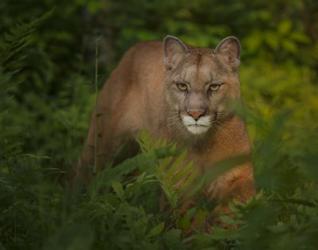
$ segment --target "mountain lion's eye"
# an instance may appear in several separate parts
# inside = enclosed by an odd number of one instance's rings
[[[176,83],[177,88],[181,91],[185,91],[184,92],[188,91],[188,87],[187,84],[183,83]]]
[[[209,91],[214,92],[218,90],[220,88],[221,84],[211,84],[209,87]]]

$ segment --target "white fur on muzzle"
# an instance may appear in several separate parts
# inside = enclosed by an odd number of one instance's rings
[[[195,119],[188,115],[181,115],[182,121],[185,126],[190,133],[198,135],[198,134],[202,134],[208,131],[211,126],[211,117],[209,116],[204,116],[200,117],[197,121]]]

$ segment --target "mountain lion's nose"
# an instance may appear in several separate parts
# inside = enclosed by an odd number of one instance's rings
[[[188,114],[189,115],[195,120],[197,121],[200,117],[204,116],[205,112],[205,110],[191,110],[187,112]]]

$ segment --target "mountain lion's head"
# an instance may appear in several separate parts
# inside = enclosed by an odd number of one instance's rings
[[[215,49],[197,48],[193,48],[186,45],[178,38],[171,36],[167,36],[164,40],[163,44],[164,50],[164,62],[166,69],[166,98],[169,108],[168,125],[177,128],[178,132],[186,133],[188,135],[202,135],[214,128],[230,115],[231,111],[228,104],[230,100],[240,99],[240,86],[238,74],[240,51],[240,44],[238,39],[232,36],[224,39],[219,43]]]

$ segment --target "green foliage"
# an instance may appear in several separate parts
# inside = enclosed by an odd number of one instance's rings
[[[313,1],[233,1],[228,2],[201,0],[151,1],[137,0],[119,1],[5,0],[0,2],[1,17],[0,30],[0,174],[0,249],[221,249],[317,249],[318,226],[318,143],[317,54],[317,4]],[[105,169],[88,188],[71,192],[66,184],[66,174],[76,161],[84,141],[90,113],[94,104],[95,96],[93,85],[96,35],[99,39],[99,87],[125,50],[139,40],[162,39],[167,33],[178,35],[187,42],[197,46],[214,46],[225,35],[237,35],[242,41],[241,85],[245,108],[238,108],[237,112],[246,120],[253,145],[253,163],[258,194],[245,204],[233,201],[231,205],[232,215],[224,214],[221,219],[229,228],[225,229],[214,225],[208,234],[203,224],[216,204],[203,199],[199,188],[245,158],[230,159],[220,164],[217,169],[199,179],[192,163],[185,163],[185,151],[163,141],[157,141],[142,132],[138,142],[142,152],[114,167]],[[184,212],[181,207],[182,201],[195,197],[196,205]],[[193,220],[202,223],[193,229]]]

